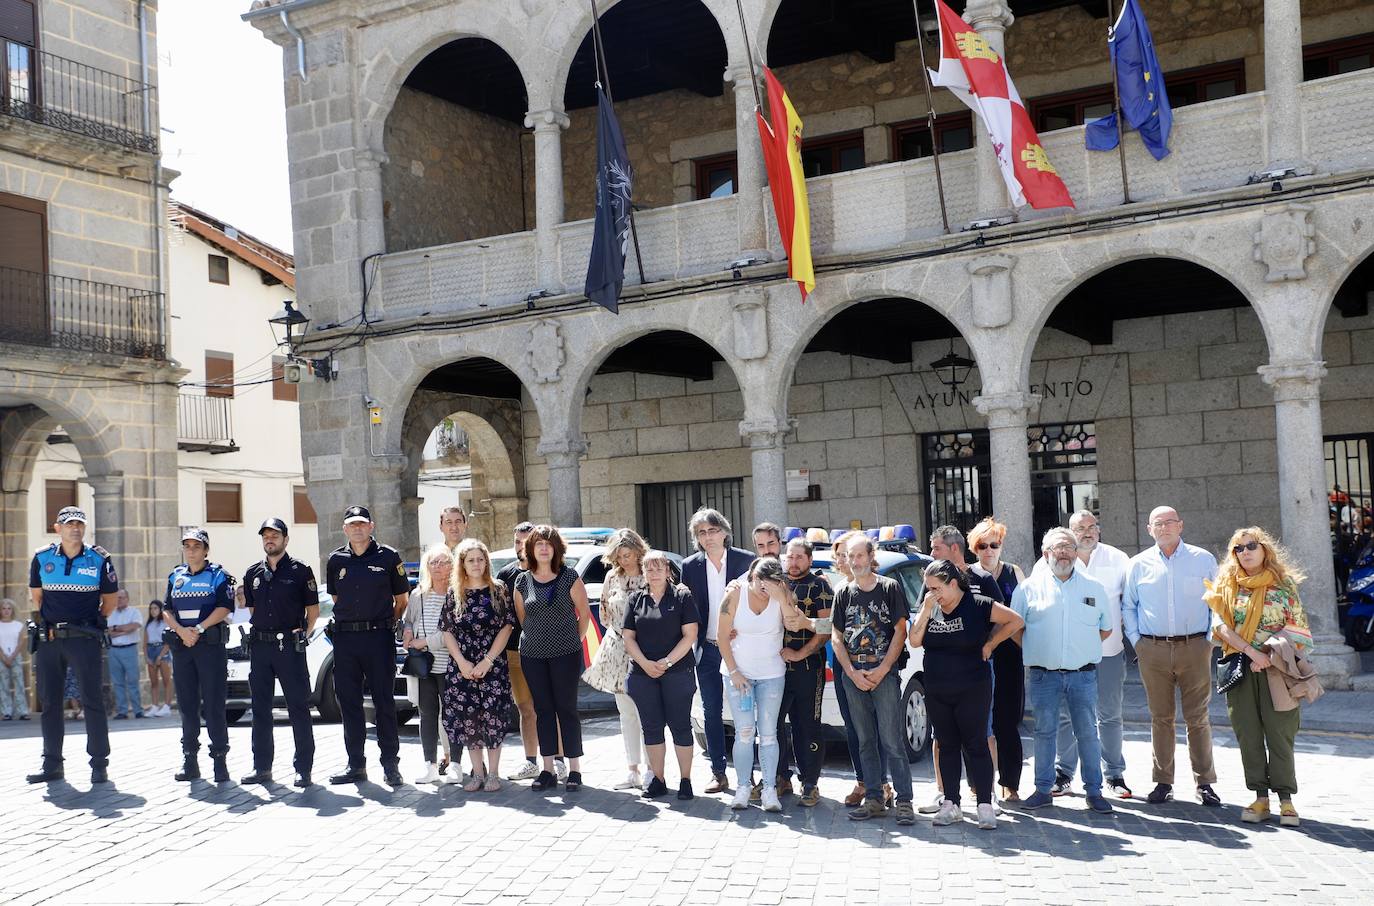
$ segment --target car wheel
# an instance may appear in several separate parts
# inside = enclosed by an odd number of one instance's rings
[[[326,722],[337,722],[341,720],[341,715],[338,704],[335,688],[333,665],[326,670],[322,681],[318,709],[321,719]]]
[[[913,762],[921,758],[930,741],[931,729],[925,701],[923,684],[916,676],[912,676],[908,681],[903,697],[904,741],[908,761]]]
[[[226,711],[226,719],[228,724],[232,725],[238,722],[246,713],[248,709],[238,708],[228,708]]]

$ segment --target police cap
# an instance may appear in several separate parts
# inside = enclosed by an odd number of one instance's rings
[[[373,522],[367,507],[359,505],[355,505],[345,509],[343,523],[347,524],[359,522]]]
[[[181,540],[184,542],[188,540],[193,540],[198,541],[209,548],[210,541],[208,532],[202,528],[196,527],[186,529],[183,533]]]
[[[278,517],[270,517],[262,522],[258,534],[260,535],[267,530],[274,530],[285,536],[289,535],[288,528],[284,520]]]
[[[79,522],[86,523],[89,521],[84,511],[78,507],[74,506],[68,506],[59,510],[56,519],[57,524],[62,525],[72,522]]]

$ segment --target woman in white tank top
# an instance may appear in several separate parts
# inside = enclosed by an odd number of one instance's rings
[[[743,580],[730,585],[723,600],[718,637],[726,692],[731,708],[735,737],[733,757],[738,779],[732,809],[747,809],[752,785],[753,743],[757,733],[763,783],[762,800],[765,811],[782,811],[776,790],[771,781],[776,775],[779,753],[777,726],[787,667],[782,656],[785,617],[799,613],[780,561],[773,556],[755,560]]]

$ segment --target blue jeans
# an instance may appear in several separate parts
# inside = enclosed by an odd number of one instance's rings
[[[1036,667],[1030,667],[1028,690],[1035,719],[1034,779],[1036,792],[1049,793],[1055,781],[1055,758],[1060,709],[1067,704],[1073,731],[1077,741],[1085,791],[1090,796],[1100,796],[1102,785],[1101,749],[1097,729],[1097,675],[1095,671],[1053,672]]]
[[[1123,752],[1123,694],[1126,665],[1124,652],[1104,657],[1097,667],[1097,723],[1105,778],[1124,778],[1125,762]],[[1072,778],[1075,774],[1079,760],[1070,717],[1062,713],[1059,725],[1057,746],[1058,756],[1056,770]]]
[[[859,740],[850,714],[845,682],[841,682],[844,671],[832,657],[831,661],[834,678],[834,691],[839,712],[845,728],[847,749],[855,774],[856,783],[865,784]],[[882,778],[882,783],[891,782],[891,767],[885,763]]]
[[[780,750],[777,734],[778,719],[785,683],[785,675],[773,678],[749,681],[753,697],[753,709],[746,711],[741,706],[741,692],[727,679],[724,686],[730,705],[734,727],[735,739],[732,755],[740,789],[747,789],[751,786],[754,761],[753,743],[756,732],[759,736],[759,759],[763,780],[776,779]]]
[[[840,678],[844,684],[851,719],[858,738],[864,777],[882,777],[884,762],[891,773],[897,802],[911,802],[913,797],[912,780],[905,752],[903,736],[904,721],[900,680],[896,672],[890,672],[873,691],[860,691],[845,673]],[[884,795],[881,783],[866,783],[865,795],[867,799],[881,802]],[[880,737],[878,728],[883,726],[891,729]]]
[[[700,647],[700,656],[696,665],[698,683],[702,704],[704,727],[707,745],[707,751],[713,775],[724,775],[726,770],[726,759],[725,736],[723,724],[723,678],[720,672],[721,656],[716,644],[703,641]]]
[[[139,645],[131,644],[123,646],[112,646],[109,650],[109,671],[116,703],[116,714],[122,714],[129,711],[135,714],[142,714],[139,684],[141,670]]]

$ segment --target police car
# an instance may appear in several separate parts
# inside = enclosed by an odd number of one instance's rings
[[[931,562],[928,556],[911,552],[913,533],[884,531],[876,555],[877,573],[898,580],[906,596],[911,613],[910,619],[914,619],[924,595],[924,568]],[[921,758],[931,740],[931,729],[924,697],[923,672],[923,649],[908,650],[907,664],[899,671],[903,707],[905,747],[908,760],[913,762]],[[830,644],[826,643],[826,682],[822,703],[822,723],[827,740],[835,740],[844,746],[845,728],[835,695],[835,677],[831,665]],[[813,570],[822,571],[835,587],[844,578],[833,570],[833,558],[828,542],[818,542],[813,557]],[[702,750],[706,748],[703,715],[699,693],[693,700],[692,721],[697,741]],[[728,701],[724,710],[724,722],[729,734],[732,723]],[[837,530],[829,534],[833,538],[848,530]],[[788,540],[800,531],[788,529]]]
[[[319,595],[319,617],[307,643],[306,658],[311,687],[311,703],[318,711],[321,719],[327,722],[337,722],[341,718],[333,681],[333,645],[323,632],[333,610],[333,598],[321,588]],[[228,647],[228,676],[226,714],[229,723],[235,723],[251,710],[249,679],[250,663],[247,642],[249,623],[243,622],[231,625]],[[399,673],[400,664],[404,658],[404,651],[397,645],[397,673],[393,686],[398,724],[405,725],[418,711],[418,681]],[[281,685],[275,685],[274,708],[285,708],[286,704]],[[364,695],[365,719],[374,720],[373,707],[370,696]]]

